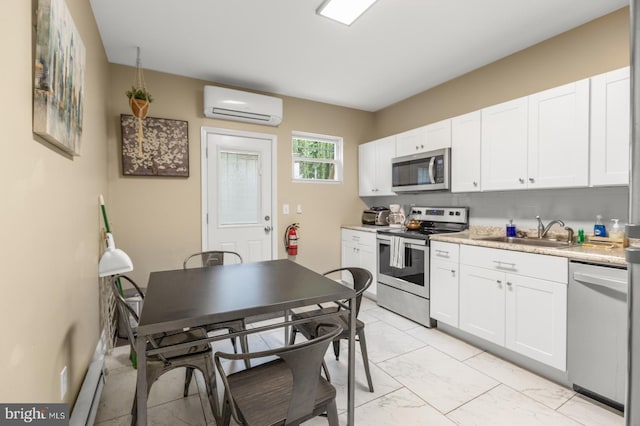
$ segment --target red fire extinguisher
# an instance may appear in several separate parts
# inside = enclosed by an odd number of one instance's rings
[[[298,253],[298,240],[299,238],[297,233],[297,229],[299,229],[299,224],[295,223],[288,226],[285,231],[284,239],[284,243],[286,250],[287,248],[288,255],[292,256],[296,256]]]

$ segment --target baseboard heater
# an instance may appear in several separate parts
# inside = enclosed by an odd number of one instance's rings
[[[103,331],[92,360],[89,366],[80,391],[75,403],[70,420],[70,426],[93,426],[96,415],[105,381],[104,372],[106,345],[105,331]]]

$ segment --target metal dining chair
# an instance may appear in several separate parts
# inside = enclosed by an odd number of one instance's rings
[[[324,318],[320,321],[316,321],[312,319],[315,316],[337,312],[341,310],[341,306],[336,304],[336,306],[327,307],[323,307],[319,305],[320,309],[292,314],[292,320],[305,319],[310,319],[310,321],[293,326],[290,336],[290,345],[295,342],[296,334],[299,332],[308,339],[313,339],[317,338],[317,329],[320,324],[333,324],[341,326],[343,329],[342,333],[334,339],[333,344],[334,354],[337,360],[339,359],[340,347],[340,340],[349,338],[348,318],[344,315],[326,319]],[[335,273],[341,272],[346,272],[350,273],[353,279],[353,287],[356,292],[356,319],[359,312],[363,293],[372,284],[372,275],[367,269],[356,267],[344,267],[325,272],[325,276]],[[356,321],[356,336],[360,344],[367,381],[370,392],[374,392],[370,371],[364,328],[366,324],[357,318]],[[329,373],[325,368],[325,374]],[[348,301],[343,302],[345,305]]]
[[[215,417],[219,419],[220,409],[218,404],[215,372],[211,346],[207,343],[182,349],[177,349],[155,355],[147,356],[146,363],[147,399],[151,390],[152,385],[165,373],[176,368],[199,369],[204,376],[208,399]],[[125,275],[110,277],[112,291],[114,295],[120,315],[124,318],[123,324],[126,330],[127,337],[132,350],[135,351],[136,329],[139,319],[137,313],[126,301],[120,292],[118,278],[127,280],[134,288],[140,297],[144,299],[144,295],[140,288],[133,280]],[[168,333],[163,333],[147,337],[147,350],[156,349],[206,338],[208,333],[203,328],[192,328],[186,331],[179,331]],[[132,408],[132,426],[137,424],[137,390],[136,388]]]
[[[208,267],[224,265],[226,257],[233,258],[238,263],[243,263],[243,259],[239,253],[231,251],[226,251],[217,250],[213,251],[207,251],[195,253],[188,256],[183,262],[183,269],[187,269],[190,267]],[[244,319],[209,324],[203,327],[208,332],[227,329],[232,332],[244,331],[247,327]],[[192,377],[193,369],[187,368],[185,380],[184,396],[187,395],[190,382]],[[248,352],[248,339],[246,335],[240,336],[240,344],[242,352]],[[237,353],[237,346],[235,338],[230,338],[233,347],[234,353]],[[250,368],[250,360],[245,360],[245,367]]]
[[[326,412],[330,426],[338,426],[336,400],[336,389],[320,373],[323,359],[330,342],[337,338],[343,330],[340,326],[329,325],[320,327],[317,331],[318,338],[303,343],[255,353],[235,354],[216,352],[214,356],[215,364],[225,388],[225,394],[221,419],[224,426],[230,425],[231,416],[239,425],[255,426],[296,425]],[[252,368],[228,375],[222,366],[221,359],[235,360],[265,358],[274,356],[278,358]]]

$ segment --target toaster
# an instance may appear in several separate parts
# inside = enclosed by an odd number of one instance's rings
[[[388,210],[364,210],[362,214],[362,224],[370,225],[387,226],[389,225],[388,220],[387,221],[390,211]]]

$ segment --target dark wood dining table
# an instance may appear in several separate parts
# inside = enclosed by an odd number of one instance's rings
[[[352,289],[290,260],[283,259],[241,264],[154,272],[150,274],[144,303],[137,330],[136,352],[138,357],[137,382],[137,419],[139,425],[147,425],[147,402],[146,355],[170,350],[170,348],[147,350],[146,337],[154,334],[277,312],[287,312],[294,308],[334,301],[349,300],[349,307],[356,307],[355,293]],[[349,318],[350,335],[348,357],[348,425],[354,425],[355,361],[355,309],[350,309]],[[226,334],[177,346],[202,344],[204,340],[210,342],[230,337]],[[292,323],[285,315],[282,325]],[[261,332],[259,327],[250,331]]]

